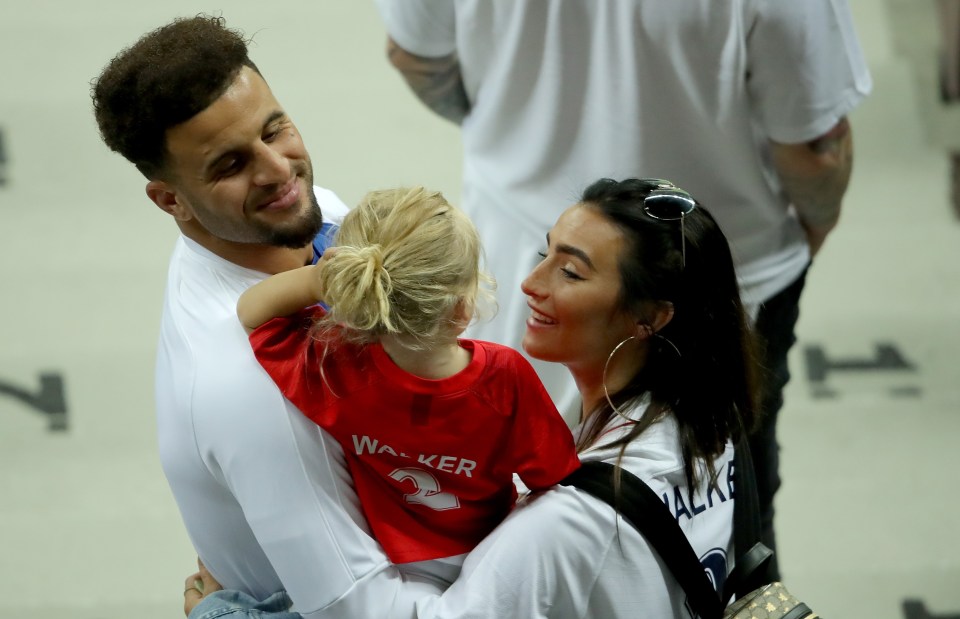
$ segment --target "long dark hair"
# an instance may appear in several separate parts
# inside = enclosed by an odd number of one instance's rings
[[[652,403],[627,435],[611,444],[623,448],[665,413],[676,417],[685,473],[691,492],[699,478],[694,460],[705,460],[710,476],[716,475],[714,460],[723,453],[728,438],[736,440],[756,424],[757,378],[755,345],[741,302],[729,246],[715,219],[700,203],[683,220],[684,251],[679,220],[657,220],[644,212],[644,199],[658,186],[649,180],[631,179],[620,181],[601,179],[588,187],[580,198],[583,204],[598,211],[622,232],[626,241],[619,265],[622,285],[621,307],[642,317],[654,304],[666,302],[673,304],[673,319],[651,339],[645,366],[625,387],[609,396],[618,408],[628,407],[649,394]],[[605,401],[593,414],[594,421],[581,440],[581,447],[594,443],[615,412]]]

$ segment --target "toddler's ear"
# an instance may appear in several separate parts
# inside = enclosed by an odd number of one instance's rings
[[[451,321],[457,331],[461,333],[469,326],[474,314],[474,306],[473,302],[464,297],[460,297],[454,306],[451,318]]]

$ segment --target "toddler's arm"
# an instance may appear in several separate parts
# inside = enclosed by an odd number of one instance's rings
[[[310,265],[273,275],[249,288],[240,296],[237,307],[237,313],[241,323],[249,333],[272,318],[289,315],[322,301],[319,286],[318,269],[322,267],[322,260],[315,265]]]

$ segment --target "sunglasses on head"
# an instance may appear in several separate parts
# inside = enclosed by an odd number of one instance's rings
[[[653,187],[643,201],[643,210],[649,216],[660,221],[675,221],[679,220],[680,224],[682,253],[682,267],[685,267],[685,246],[684,217],[696,208],[697,203],[687,192],[675,186],[672,182],[661,179],[641,179],[645,183]]]

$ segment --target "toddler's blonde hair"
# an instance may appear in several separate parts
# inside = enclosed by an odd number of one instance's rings
[[[321,286],[330,310],[318,325],[321,330],[336,326],[346,338],[367,344],[389,334],[396,335],[401,343],[413,349],[428,349],[460,332],[465,325],[455,323],[458,303],[469,317],[477,310],[478,294],[489,299],[494,280],[480,270],[481,246],[475,226],[463,212],[449,204],[440,192],[415,187],[372,191],[345,217],[336,237],[337,251],[325,263],[321,273]]]

